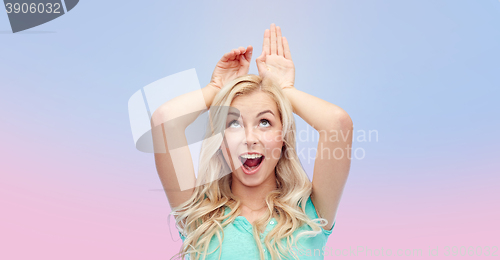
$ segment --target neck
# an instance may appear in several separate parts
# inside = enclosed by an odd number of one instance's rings
[[[257,186],[247,186],[241,182],[233,175],[233,179],[231,187],[231,190],[234,195],[238,197],[243,205],[251,209],[256,211],[261,209],[266,206],[265,197],[272,191],[277,189],[275,172],[273,172],[264,182]]]

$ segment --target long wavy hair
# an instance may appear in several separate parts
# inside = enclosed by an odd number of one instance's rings
[[[182,248],[176,256],[184,257],[188,254],[190,259],[199,260],[221,248],[224,235],[223,229],[241,213],[241,201],[231,192],[232,174],[225,174],[231,171],[220,148],[224,137],[215,134],[224,132],[225,124],[227,117],[227,110],[235,97],[251,93],[255,91],[261,91],[267,94],[276,102],[282,124],[282,139],[284,143],[281,156],[275,168],[277,189],[269,193],[266,197],[267,210],[263,216],[252,223],[254,237],[260,254],[260,258],[264,260],[264,253],[260,238],[259,230],[264,230],[267,224],[273,216],[277,221],[277,225],[265,236],[264,243],[270,253],[273,260],[287,257],[288,253],[302,236],[314,236],[321,232],[321,227],[325,225],[327,221],[323,218],[312,220],[305,213],[306,202],[312,191],[312,185],[300,163],[296,150],[296,128],[291,104],[280,87],[276,85],[274,81],[266,77],[262,78],[258,75],[248,74],[239,77],[226,84],[216,95],[210,108],[210,119],[208,124],[205,138],[201,149],[198,176],[196,180],[196,186],[192,195],[189,199],[177,207],[173,208],[170,214],[174,216],[176,226],[181,234],[185,237]],[[208,252],[210,242],[215,235],[219,241],[219,246],[212,252]],[[309,225],[312,230],[305,230],[294,237],[293,233],[304,224]],[[232,210],[225,216],[225,206]],[[220,249],[219,260],[222,253]]]

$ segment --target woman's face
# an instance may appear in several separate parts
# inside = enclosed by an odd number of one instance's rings
[[[282,133],[282,124],[279,117],[279,112],[276,104],[272,98],[262,91],[256,91],[249,94],[238,96],[234,99],[231,105],[226,122],[224,138],[227,143],[223,143],[221,147],[226,161],[232,170],[233,178],[233,182],[239,182],[246,186],[257,186],[267,181],[274,183],[275,168],[280,158],[283,144]],[[262,154],[262,159],[258,157]],[[246,154],[255,154],[249,156]]]

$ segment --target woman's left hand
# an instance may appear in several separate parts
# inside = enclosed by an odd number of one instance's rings
[[[239,47],[238,49],[234,49],[224,55],[218,62],[213,72],[211,80],[209,84],[219,89],[220,90],[228,82],[238,77],[243,75],[248,74],[250,62],[252,55],[253,47],[249,45],[246,49],[243,47]]]
[[[260,77],[274,77],[282,89],[294,88],[295,72],[295,68],[291,56],[287,39],[281,35],[281,28],[273,23],[270,30],[266,28],[264,35],[263,48],[263,52],[256,60],[258,70]]]

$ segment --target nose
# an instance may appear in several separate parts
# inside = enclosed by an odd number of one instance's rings
[[[245,145],[250,146],[258,143],[258,136],[254,128],[248,127],[246,128],[245,129]]]

